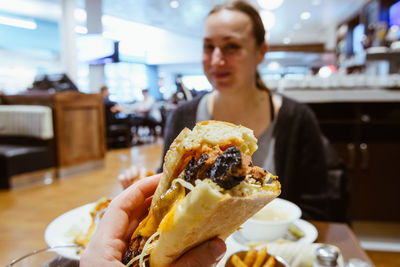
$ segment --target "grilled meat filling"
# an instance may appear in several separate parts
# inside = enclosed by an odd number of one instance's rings
[[[193,156],[186,167],[185,171],[185,175],[184,179],[189,182],[192,183],[196,180],[199,170],[203,167],[206,162],[207,158],[208,160],[208,155],[205,153],[200,156],[200,157],[196,162],[194,157]]]
[[[242,169],[242,156],[240,150],[236,146],[232,146],[227,149],[223,154],[217,157],[209,172],[208,178],[209,177],[216,183],[220,186],[225,189],[230,189],[239,184],[243,180],[245,179],[245,174]]]
[[[262,184],[266,173],[264,169],[252,165],[251,157],[245,154],[242,154],[237,146],[231,146],[223,152],[218,148],[203,153],[196,161],[194,157],[190,160],[185,170],[184,179],[193,184],[196,179],[201,179],[209,178],[227,191],[237,185],[246,178],[246,175],[250,175],[254,179]]]

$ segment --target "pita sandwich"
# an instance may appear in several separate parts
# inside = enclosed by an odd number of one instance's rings
[[[281,188],[276,176],[263,169],[252,164],[251,156],[257,148],[257,141],[252,130],[245,127],[219,121],[204,121],[196,124],[193,130],[183,129],[171,145],[165,157],[162,178],[153,197],[148,216],[141,222],[131,237],[128,249],[124,256],[123,263],[129,266],[149,266],[161,267],[168,266],[180,257],[183,253],[209,239],[218,237],[224,240],[237,229],[249,218],[280,194]]]

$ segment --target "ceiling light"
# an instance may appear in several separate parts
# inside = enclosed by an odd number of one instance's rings
[[[86,27],[82,26],[76,26],[75,28],[75,32],[81,34],[86,34],[88,33],[88,29]]]
[[[79,22],[85,22],[87,18],[87,14],[85,10],[80,8],[74,10],[74,15],[75,19]]]
[[[180,4],[179,3],[178,1],[174,0],[170,2],[171,9],[172,8],[178,8]]]
[[[279,70],[281,66],[277,61],[273,61],[271,62],[267,65],[267,69],[272,70]]]
[[[57,21],[61,15],[61,9],[59,5],[58,1],[42,1],[41,0],[39,4],[38,1],[26,0],[14,0],[10,1],[0,1],[0,10],[6,12],[10,14],[19,14],[28,17],[41,18],[46,20]]]
[[[277,8],[282,5],[283,1],[284,0],[258,0],[258,4],[259,4],[261,8],[271,10],[273,10]]]
[[[321,0],[313,0],[312,3],[312,5],[317,6],[321,4]]]
[[[275,23],[275,14],[270,11],[266,10],[262,10],[260,13],[261,18],[263,22],[264,26],[265,27],[267,31],[272,29]]]
[[[37,28],[37,24],[32,20],[28,20],[24,19],[14,18],[0,15],[0,24],[16,27],[23,28],[27,29],[34,30]]]
[[[318,74],[320,77],[325,78],[329,78],[327,77],[331,76],[332,72],[333,72],[331,68],[328,66],[324,66],[320,68]]]
[[[289,37],[285,37],[283,40],[283,43],[286,44],[290,44],[291,40]]]
[[[303,12],[302,14],[301,12],[300,18],[303,20],[308,20],[311,16],[310,12]]]

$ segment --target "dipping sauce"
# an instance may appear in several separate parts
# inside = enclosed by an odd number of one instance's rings
[[[269,207],[267,206],[262,209],[252,217],[252,219],[266,221],[280,221],[289,219],[289,215],[287,213],[277,210],[277,208],[275,207]]]

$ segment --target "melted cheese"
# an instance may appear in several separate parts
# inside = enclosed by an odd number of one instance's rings
[[[144,237],[149,237],[157,231],[162,231],[168,228],[172,224],[171,220],[173,219],[173,215],[176,209],[184,198],[185,196],[185,187],[179,185],[178,192],[173,196],[172,203],[168,208],[168,211],[159,224],[153,211],[153,210],[149,213],[147,217],[143,220],[137,228],[132,236],[132,240],[133,239],[140,235]]]
[[[173,225],[175,212],[177,208],[183,200],[185,196],[185,191],[183,186],[183,190],[180,190],[179,194],[178,194],[176,199],[171,209],[170,210],[162,220],[157,230],[159,232],[167,231],[172,228]]]
[[[139,266],[145,266],[144,261],[145,263],[144,257],[151,253],[150,243],[152,243],[156,237],[158,237],[162,232],[167,231],[172,228],[174,219],[174,215],[177,208],[185,197],[185,186],[179,186],[178,191],[174,196],[173,203],[164,217],[161,221],[159,225],[157,225],[157,221],[155,217],[153,212],[149,213],[149,214],[140,224],[137,228],[132,236],[132,240],[133,239],[140,235],[144,237],[149,237],[146,242],[140,254],[132,259],[126,266],[131,266],[135,262],[139,260]]]

